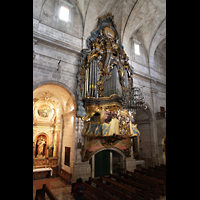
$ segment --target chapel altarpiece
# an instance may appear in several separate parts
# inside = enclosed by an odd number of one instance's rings
[[[34,98],[33,101],[33,168],[51,167],[55,167],[58,166],[58,156],[59,140],[62,126],[61,121],[61,114],[57,111],[61,110],[61,107],[59,101],[58,102],[54,96],[47,92],[46,91],[42,96],[41,98]]]

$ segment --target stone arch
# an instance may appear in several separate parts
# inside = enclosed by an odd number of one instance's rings
[[[119,149],[115,147],[111,147],[107,148],[104,147],[94,152],[92,156],[89,158],[89,162],[91,165],[91,175],[92,177],[98,177],[98,175],[96,176],[95,175],[96,170],[95,172],[96,166],[95,167],[96,162],[95,159],[96,159],[95,155],[104,151],[109,151],[110,153],[110,172],[108,173],[118,173],[118,167],[126,169],[126,157],[124,153]],[[117,166],[114,167],[115,163]],[[114,154],[116,155],[113,155]]]
[[[55,108],[57,114],[56,116],[56,120],[45,124],[43,129],[53,129],[53,132],[50,132],[49,137],[54,141],[53,146],[54,146],[53,153],[53,157],[56,157],[59,169],[62,166],[63,169],[71,173],[73,167],[74,151],[75,145],[74,147],[75,141],[74,143],[75,137],[75,124],[74,120],[76,112],[75,113],[76,107],[75,96],[70,87],[58,81],[50,80],[44,80],[35,82],[34,81],[33,88],[33,98],[39,99],[45,97],[45,94],[54,100],[58,107]],[[70,166],[64,165],[65,146],[69,147],[71,148],[70,155]],[[43,122],[40,124],[35,124],[35,125],[39,131]]]
[[[90,160],[91,157],[100,152],[106,150],[110,150],[115,151],[121,155],[124,159],[126,158],[125,154],[119,149],[115,147],[111,147],[109,148],[102,148],[96,151],[92,154],[88,160]]]
[[[154,116],[152,108],[148,102],[145,102],[146,106],[147,104],[147,109],[146,110],[144,109],[141,110],[143,111],[150,117],[147,119],[151,120],[155,119],[155,116]],[[137,116],[137,112],[136,110],[136,114]],[[136,120],[137,122],[137,117]]]
[[[154,114],[151,107],[148,103],[146,103],[147,107],[147,109],[142,109],[142,111],[140,113],[138,110],[138,117],[136,111],[136,124],[138,125],[137,127],[140,132],[140,136],[138,138],[138,154],[139,158],[145,161],[145,167],[152,166],[153,166],[152,154],[154,153],[154,149],[152,146],[152,142],[154,145],[156,140],[157,142],[157,135],[156,122]]]
[[[77,104],[76,106],[76,96],[71,88],[65,84],[61,82],[53,80],[46,80],[44,81],[40,81],[36,83],[37,82],[33,82],[33,91],[38,88],[38,87],[43,85],[45,84],[49,84],[53,83],[63,87],[73,96],[73,100],[75,108],[76,108]]]
[[[160,25],[151,42],[150,50],[149,55],[149,67],[154,68],[154,57],[155,51],[158,45],[166,39],[166,19],[164,19]]]

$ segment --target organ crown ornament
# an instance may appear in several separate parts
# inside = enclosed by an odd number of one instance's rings
[[[98,19],[98,24],[86,41],[88,49],[82,49],[82,55],[78,63],[77,83],[77,116],[82,118],[84,122],[84,126],[82,134],[87,142],[89,138],[111,138],[106,141],[110,144],[122,139],[140,135],[136,125],[134,123],[134,114],[124,108],[128,106],[126,101],[131,100],[131,96],[133,96],[133,92],[132,88],[133,82],[132,76],[134,71],[133,67],[128,62],[129,58],[125,52],[123,46],[119,42],[119,38],[112,14],[108,14]],[[89,148],[89,143],[86,142],[84,147],[82,150],[82,155],[83,161],[86,154],[87,148]]]

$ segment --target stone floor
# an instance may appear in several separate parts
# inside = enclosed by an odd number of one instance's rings
[[[52,178],[36,180],[33,180],[33,200],[35,200],[35,196],[37,188],[38,189],[42,189],[43,184],[46,184],[53,193],[57,198],[59,200],[74,200],[73,195],[71,193],[71,185],[64,183],[64,181],[60,181],[62,180],[58,177],[59,178]],[[48,200],[50,199],[48,197],[45,192],[45,199]]]
[[[58,177],[56,178],[52,178],[36,180],[33,180],[33,200],[35,200],[35,196],[36,192],[37,189],[41,189],[44,183],[45,184],[46,184],[57,198],[59,200],[74,200],[73,195],[71,193],[71,185],[69,184],[64,183],[64,181],[60,181],[62,180]],[[166,200],[166,196],[161,196],[158,200]],[[49,200],[49,199],[45,192],[45,200]]]

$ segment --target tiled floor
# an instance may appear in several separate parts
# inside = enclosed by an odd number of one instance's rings
[[[68,185],[63,182],[60,178],[47,178],[49,179],[45,179],[35,180],[33,182],[33,200],[35,199],[36,190],[39,189],[41,189],[43,186],[43,184],[46,184],[53,193],[58,199],[59,200],[74,200],[73,195],[71,193],[71,185],[68,184]],[[47,200],[49,199],[45,192],[45,199]]]

